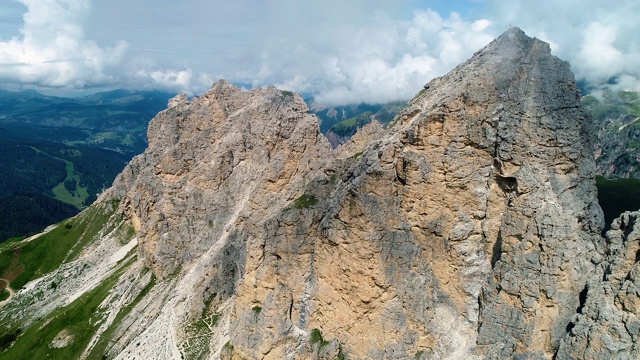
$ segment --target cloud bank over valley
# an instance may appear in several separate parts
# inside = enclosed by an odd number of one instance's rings
[[[288,0],[272,2],[241,0],[233,2],[184,0],[180,2],[158,1],[151,5],[143,1],[39,0],[10,0],[0,6],[0,84],[10,90],[33,89],[49,94],[74,95],[115,88],[140,89],[160,89],[191,94],[203,93],[218,78],[254,86],[273,84],[283,89],[313,94],[319,103],[330,105],[365,102],[376,103],[409,99],[429,80],[450,70],[511,26],[519,26],[527,33],[550,43],[554,54],[570,62],[577,77],[596,89],[606,84],[636,90],[640,88],[640,25],[635,19],[640,15],[640,4],[633,0],[623,0],[612,3],[590,0],[545,1],[533,3],[522,0],[460,1],[453,4],[442,1],[342,1],[334,0],[307,2]]]

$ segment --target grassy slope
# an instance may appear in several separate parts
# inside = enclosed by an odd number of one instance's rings
[[[65,181],[71,181],[75,182],[75,191],[71,192],[64,186],[64,181],[52,188],[52,191],[56,199],[80,208],[85,205],[85,201],[89,196],[87,188],[79,185],[82,176],[76,172],[72,162],[65,160],[67,174]]]
[[[0,354],[0,359],[76,359],[83,352],[103,321],[104,318],[99,306],[106,298],[119,277],[132,262],[123,264],[119,270],[91,291],[85,294],[69,305],[55,311],[37,322],[24,331],[13,345],[5,352]],[[52,341],[63,332],[72,339],[67,346],[57,348],[51,347]]]
[[[590,95],[585,96],[582,100],[582,105],[593,118],[597,121],[608,119],[614,120],[626,114],[636,117],[640,117],[640,93],[636,92],[621,91],[617,92],[605,91],[600,98]]]
[[[83,352],[105,318],[99,306],[106,298],[120,276],[135,261],[133,256],[119,264],[119,269],[97,287],[79,298],[72,303],[49,314],[27,328],[17,325],[0,324],[0,351],[8,346],[17,337],[15,343],[4,352],[0,352],[0,359],[75,359]],[[114,211],[117,207],[117,201],[112,203],[93,206],[77,216],[62,223],[46,234],[26,243],[21,242],[20,238],[12,239],[0,245],[0,274],[11,281],[11,286],[16,290],[20,289],[28,282],[44,275],[58,268],[64,263],[75,259],[85,247],[98,238],[96,235],[117,229],[117,236],[127,242],[136,234],[119,219],[114,216]],[[134,301],[121,309],[113,324],[100,339],[90,358],[100,359],[109,342],[109,335],[124,317],[149,291],[156,284],[153,279]],[[52,341],[63,332],[71,339],[68,345],[58,348],[51,348]]]
[[[340,122],[332,127],[330,130],[341,136],[350,136],[354,134],[357,130],[359,128],[369,123],[371,119],[372,112],[367,111],[347,119]]]
[[[9,279],[14,290],[22,288],[26,283],[58,268],[62,263],[75,259],[81,250],[93,240],[100,230],[104,228],[114,211],[103,207],[94,206],[79,215],[60,224],[56,228],[32,241],[25,243],[10,241],[3,243],[0,247],[0,277]]]
[[[59,158],[47,153],[44,151],[32,146],[30,147],[37,152],[45,155],[65,163],[66,176],[65,179],[51,189],[55,198],[61,201],[80,208],[85,205],[85,201],[89,195],[86,188],[79,185],[81,178],[81,174],[77,173],[75,170],[74,164],[68,160]],[[76,185],[76,190],[72,193],[65,187],[64,182],[67,181],[73,181]]]

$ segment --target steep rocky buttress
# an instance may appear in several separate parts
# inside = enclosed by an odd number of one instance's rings
[[[108,358],[339,359],[464,359],[637,358],[637,341],[640,334],[637,213],[625,213],[602,238],[603,216],[597,198],[588,122],[580,106],[580,96],[568,63],[551,55],[549,45],[512,28],[446,75],[431,81],[385,129],[375,122],[362,128],[349,142],[333,150],[316,123],[300,96],[270,88],[244,91],[222,80],[207,93],[191,100],[179,95],[150,123],[148,151],[134,159],[96,204],[117,204],[116,216],[135,229],[137,250],[134,262],[120,272],[111,294],[101,305],[106,319],[83,354],[99,351]]]

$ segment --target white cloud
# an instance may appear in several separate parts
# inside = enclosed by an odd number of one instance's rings
[[[5,83],[23,83],[47,87],[75,87],[80,88],[101,84],[107,84],[114,81],[113,75],[108,72],[113,67],[119,65],[126,51],[127,45],[121,41],[112,47],[102,48],[84,37],[80,21],[86,13],[90,5],[89,1],[80,0],[57,1],[53,0],[21,0],[28,10],[24,15],[24,26],[21,31],[22,35],[0,43],[0,80]]]
[[[598,85],[616,76],[622,86],[638,88],[640,72],[640,22],[635,21],[640,15],[640,3],[636,0],[619,0],[613,3],[596,0],[531,1],[525,0],[494,0],[475,2],[364,0],[280,1],[239,0],[231,2],[190,0],[153,2],[132,0],[19,0],[20,7],[0,5],[0,15],[7,16],[26,6],[22,21],[12,21],[21,27],[19,34],[3,32],[0,36],[0,84],[5,87],[27,87],[71,92],[78,89],[110,87],[137,88],[159,88],[198,94],[218,78],[260,86],[272,84],[291,90],[313,93],[325,103],[376,102],[410,98],[431,78],[444,74],[512,25],[521,27],[528,34],[549,42],[555,55],[571,62],[577,76]],[[446,11],[454,5],[460,13]]]
[[[597,0],[570,0],[556,1],[546,0],[533,2],[525,0],[493,0],[491,4],[496,18],[502,26],[510,24],[519,26],[531,36],[535,36],[550,43],[554,54],[570,62],[577,78],[586,80],[592,87],[608,86],[607,83],[613,78],[617,79],[619,88],[638,89],[640,83],[640,24],[637,20],[640,16],[640,3],[636,0],[618,0],[614,2]]]
[[[190,90],[194,88],[200,88],[200,89],[208,87],[215,81],[208,76],[209,75],[196,73],[192,70],[187,68],[188,69],[176,70],[156,70],[149,72],[141,70],[136,73],[141,83],[142,82],[149,78],[153,80],[158,87],[168,89],[180,89],[192,95],[194,93]]]
[[[206,90],[217,76],[240,82],[250,82],[257,86],[272,84],[288,89],[315,93],[320,100],[328,103],[377,102],[411,98],[430,78],[444,73],[490,40],[491,21],[465,22],[455,13],[444,18],[432,10],[412,10],[410,2],[378,1],[353,0],[347,4],[341,0],[306,2],[286,0],[271,2],[244,0],[232,2],[186,0],[179,3],[160,1],[151,6],[146,2],[115,0],[107,2],[84,0],[20,0],[26,7],[21,35],[0,43],[0,82],[40,88],[59,88],[63,91],[95,87],[162,88],[196,93]]]
[[[416,94],[427,81],[436,76],[444,74],[494,38],[488,31],[491,27],[491,21],[483,19],[470,23],[462,20],[455,12],[444,18],[432,10],[416,10],[408,21],[394,21],[384,16],[371,18],[369,22],[354,29],[348,29],[346,25],[337,25],[338,29],[314,41],[334,44],[331,48],[324,48],[310,44],[287,44],[293,51],[287,52],[299,58],[297,63],[284,66],[282,58],[264,57],[262,69],[269,69],[269,73],[262,70],[260,80],[266,82],[284,78],[290,79],[279,84],[295,91],[315,91],[317,101],[326,104],[337,104],[367,102],[379,103],[395,100],[406,100]],[[272,49],[270,55],[283,50]]]
[[[152,61],[140,59],[133,60],[128,55],[129,43],[116,40],[114,46],[100,46],[85,35],[84,27],[91,10],[91,0],[19,0],[27,9],[23,16],[23,25],[20,36],[14,36],[8,40],[0,42],[0,81],[6,87],[17,89],[22,88],[35,88],[40,90],[55,89],[63,94],[89,88],[122,87],[149,87],[187,91],[196,86],[203,90],[202,81],[206,76],[194,73],[190,70],[180,70],[166,69],[152,70]],[[130,64],[145,64],[146,68],[136,68]]]
[[[615,27],[610,25],[605,25],[599,22],[591,22],[583,32],[583,39],[580,49],[577,54],[576,68],[580,69],[592,80],[606,81],[611,74],[610,69],[620,69],[623,58],[621,51],[616,48],[615,43],[617,36]]]

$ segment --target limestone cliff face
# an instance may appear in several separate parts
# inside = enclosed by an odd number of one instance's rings
[[[557,355],[557,359],[640,359],[640,348],[638,344],[640,340],[640,265],[640,212],[625,212],[614,221],[606,235],[607,247],[602,276],[592,278],[581,295],[581,303],[579,311],[570,324],[570,335],[562,340]]]
[[[232,233],[238,223],[256,223],[270,217],[300,195],[303,188],[330,157],[329,146],[325,139],[319,134],[314,116],[307,114],[307,107],[300,97],[271,88],[249,92],[245,92],[224,81],[219,81],[202,97],[188,101],[184,95],[171,99],[168,110],[159,114],[150,124],[148,132],[149,146],[146,152],[133,160],[115,183],[113,192],[124,199],[123,208],[135,226],[140,240],[141,252],[148,264],[159,277],[163,278],[187,266],[218,242],[222,235]]]
[[[245,92],[221,80],[199,99],[177,98],[149,124],[149,149],[130,163],[104,199],[122,199],[120,210],[137,230],[140,257],[160,280],[148,302],[136,312],[145,314],[143,321],[114,331],[115,343],[108,354],[121,358],[218,357],[240,359],[278,359],[531,358],[549,358],[559,350],[568,357],[591,344],[576,330],[588,328],[595,315],[576,313],[591,306],[584,294],[603,273],[609,246],[600,235],[604,219],[596,199],[595,170],[585,117],[580,107],[578,91],[568,64],[551,55],[549,46],[513,27],[450,73],[429,83],[387,129],[371,123],[339,149],[333,151],[300,97],[271,88]],[[191,326],[203,320],[206,327]]]

